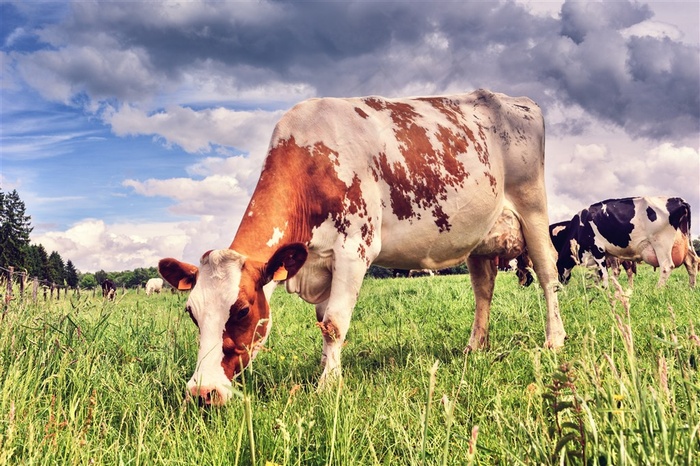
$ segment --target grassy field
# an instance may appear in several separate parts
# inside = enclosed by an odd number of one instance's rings
[[[566,348],[556,352],[543,349],[545,307],[538,287],[520,288],[513,273],[499,273],[493,305],[489,351],[464,354],[473,318],[473,298],[467,275],[365,281],[343,354],[344,382],[331,390],[317,393],[321,340],[312,306],[278,289],[273,298],[273,330],[266,348],[245,372],[235,398],[224,408],[207,409],[184,400],[184,387],[193,370],[197,351],[197,330],[184,311],[185,294],[150,296],[128,292],[112,303],[90,296],[34,304],[14,302],[3,313],[0,328],[0,464],[258,465],[567,464],[604,465],[700,464],[700,383],[697,366],[700,359],[700,290],[689,290],[685,270],[674,271],[666,289],[655,290],[657,274],[643,265],[628,298],[592,285],[580,267],[558,296],[568,337]]]

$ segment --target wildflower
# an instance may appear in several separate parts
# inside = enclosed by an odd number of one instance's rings
[[[619,402],[623,401],[625,399],[625,395],[621,394],[614,394],[613,397],[614,401]]]
[[[296,355],[293,355],[292,358],[292,360],[296,361],[300,358]]]
[[[279,357],[280,361],[284,361],[285,360],[285,356],[284,355],[280,355]]]

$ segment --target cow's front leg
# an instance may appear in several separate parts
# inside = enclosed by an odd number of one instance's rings
[[[609,276],[607,268],[605,262],[604,256],[602,259],[595,258],[595,261],[598,267],[599,272],[602,282],[603,288],[607,289],[609,286]]]
[[[326,309],[328,305],[328,300],[321,303],[315,305],[315,311],[316,309],[317,327],[322,328],[323,321],[325,314]],[[324,337],[323,350],[321,360],[321,367],[325,369],[326,361],[326,348],[325,339]]]
[[[475,350],[488,348],[489,344],[489,328],[490,308],[494,289],[497,270],[496,262],[492,259],[484,257],[468,257],[467,264],[475,298],[475,316],[469,341],[468,349]]]
[[[317,307],[317,325],[321,330],[323,338],[323,352],[322,361],[324,368],[317,387],[321,390],[342,377],[341,364],[341,350],[349,328],[352,315],[367,267],[364,262],[357,260],[353,262],[343,262],[340,267],[334,266],[331,290],[328,300]]]

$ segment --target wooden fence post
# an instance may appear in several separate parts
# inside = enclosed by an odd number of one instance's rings
[[[14,267],[10,266],[9,266],[7,282],[6,287],[5,304],[7,304],[11,301],[12,297],[12,284]]]
[[[32,294],[32,299],[35,304],[37,300],[37,296],[39,285],[39,281],[38,277],[34,277],[33,279]]]
[[[19,280],[19,286],[20,300],[21,302],[24,298],[24,293],[26,273],[22,271],[19,275],[20,279]]]

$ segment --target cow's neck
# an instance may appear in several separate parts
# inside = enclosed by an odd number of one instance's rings
[[[299,216],[297,211],[294,207],[292,199],[288,196],[276,198],[269,197],[267,192],[264,197],[254,195],[245,213],[238,230],[229,248],[255,260],[266,262],[280,246],[294,242],[308,242],[310,236],[298,227],[304,223],[297,220]]]
[[[266,262],[280,246],[294,242],[308,243],[311,238],[310,218],[314,217],[314,208],[304,201],[307,197],[308,186],[311,184],[306,176],[306,170],[297,163],[298,157],[294,152],[302,149],[295,145],[293,138],[289,141],[284,141],[271,150],[267,158],[259,180],[230,248],[254,260]]]

